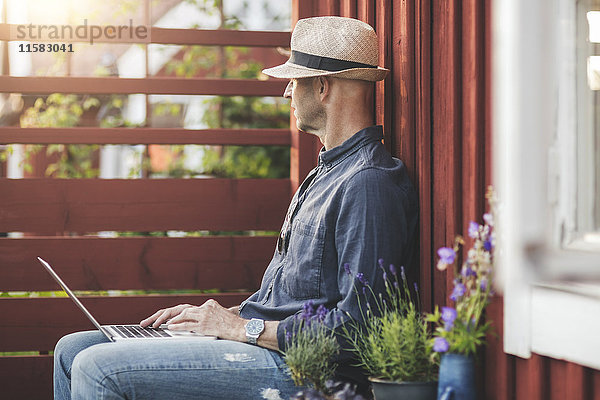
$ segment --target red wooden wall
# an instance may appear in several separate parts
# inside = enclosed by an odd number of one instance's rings
[[[317,15],[339,15],[359,18],[375,27],[380,41],[380,64],[392,71],[385,81],[377,84],[375,106],[378,123],[384,123],[386,148],[406,163],[420,196],[420,278],[424,307],[429,310],[434,304],[445,304],[452,282],[452,277],[435,270],[434,252],[438,248],[452,243],[454,236],[466,232],[470,220],[480,220],[486,206],[484,197],[485,189],[491,182],[491,0],[296,0],[295,5],[301,9],[304,16]],[[498,296],[488,308],[488,317],[494,324],[497,335],[488,335],[488,346],[481,351],[478,364],[478,378],[480,398],[501,400],[600,399],[600,373],[575,364],[536,355],[527,360],[505,354],[502,345],[503,300]]]

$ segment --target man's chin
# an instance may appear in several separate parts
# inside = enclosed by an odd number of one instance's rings
[[[301,123],[299,120],[296,120],[296,125],[298,130],[303,132],[305,133],[314,134],[314,129],[309,126],[306,125]]]

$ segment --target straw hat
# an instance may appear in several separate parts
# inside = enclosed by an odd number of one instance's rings
[[[291,37],[291,56],[284,64],[261,71],[271,77],[288,79],[321,76],[333,76],[341,78],[371,81],[378,81],[384,79],[389,70],[378,66],[378,42],[376,34],[371,26],[359,20],[341,17],[329,16],[303,19],[298,21]]]

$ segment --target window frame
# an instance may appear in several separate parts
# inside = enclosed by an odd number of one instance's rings
[[[600,329],[600,321],[593,316],[600,314],[600,286],[577,283],[580,279],[599,278],[599,246],[582,241],[580,236],[565,237],[564,230],[576,227],[573,217],[577,210],[576,187],[572,178],[580,167],[574,130],[577,126],[575,79],[576,75],[576,46],[573,40],[576,30],[575,0],[527,0],[505,0],[494,3],[493,24],[493,178],[499,200],[497,214],[498,251],[496,255],[498,283],[504,299],[504,351],[527,359],[533,353],[567,360],[594,368],[600,368],[600,351],[592,334]]]

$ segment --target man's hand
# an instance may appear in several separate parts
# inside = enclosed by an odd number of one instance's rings
[[[215,336],[220,338],[245,342],[245,325],[248,320],[241,318],[229,309],[222,307],[216,300],[210,299],[200,306],[193,306],[188,304],[184,304],[169,308],[160,310],[148,318],[140,322],[140,326],[144,327],[151,324],[155,328],[166,322],[169,330],[176,330],[193,331],[204,335]]]

